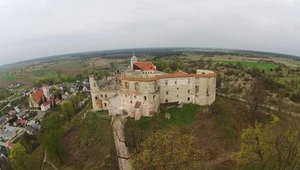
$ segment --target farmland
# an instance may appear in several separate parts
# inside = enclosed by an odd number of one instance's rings
[[[273,63],[265,63],[253,61],[236,61],[222,60],[224,61],[220,60],[221,61],[217,60],[214,60],[213,63],[217,63],[230,64],[236,65],[238,62],[242,64],[245,68],[257,68],[267,70],[272,69],[274,69],[279,66]]]
[[[13,84],[13,85],[20,84],[27,86],[32,86],[34,81],[39,79],[48,78],[58,78],[59,76],[64,77],[68,76],[69,75],[76,75],[77,73],[81,73],[83,72],[83,68],[82,64],[75,60],[76,61],[66,61],[51,63],[53,62],[27,66],[27,67],[20,68],[13,70],[7,70],[4,72],[0,74],[0,86],[7,86]]]

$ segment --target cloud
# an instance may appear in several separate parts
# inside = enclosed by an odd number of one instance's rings
[[[47,56],[56,54],[95,50],[124,48],[147,47],[184,46],[247,49],[277,52],[300,55],[300,50],[297,46],[300,42],[300,5],[298,1],[288,0],[201,0],[163,0],[159,1],[145,0],[129,0],[125,1],[117,0],[108,1],[100,0],[66,0],[62,1],[56,0],[49,1],[45,0],[1,0],[0,5],[0,37],[0,65],[26,59]]]

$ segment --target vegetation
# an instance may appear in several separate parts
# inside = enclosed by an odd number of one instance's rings
[[[254,169],[297,169],[300,163],[300,127],[297,122],[293,122],[287,123],[280,121],[276,117],[271,123],[264,125],[260,124],[256,122],[254,126],[250,126],[241,133],[241,150],[234,155],[234,157],[238,162],[240,166],[247,167],[251,167]]]
[[[178,128],[172,127],[172,128],[155,133],[146,140],[141,144],[141,148],[138,153],[137,151],[132,154],[132,160],[134,169],[139,170],[171,170],[192,168],[193,169],[200,169],[201,165],[201,161],[204,157],[204,154],[200,150],[194,149],[192,145],[193,143],[193,136],[181,134]]]
[[[159,129],[169,127],[173,125],[176,126],[186,126],[192,124],[195,118],[196,114],[200,114],[201,112],[201,108],[199,105],[193,104],[184,104],[181,108],[177,108],[175,107],[164,110],[163,108],[160,112],[160,113],[152,117],[141,117],[140,121],[136,121],[132,118],[129,118],[126,125],[130,128],[130,127],[137,128],[142,130],[151,129]],[[165,114],[170,114],[170,119],[165,118]]]
[[[43,138],[44,142],[43,143],[46,150],[55,158],[59,159],[61,163],[64,163],[65,155],[66,157],[66,152],[64,149],[62,141],[63,136],[63,132],[62,121],[58,113],[52,113],[51,115],[44,120],[42,125],[43,129]]]
[[[66,101],[64,101],[61,106],[61,112],[66,119],[70,122],[71,118],[74,114],[75,113],[74,108],[71,103],[72,102]],[[79,105],[75,103],[75,107],[77,105]]]
[[[9,157],[11,165],[14,170],[29,170],[33,167],[29,167],[33,165],[31,164],[26,163],[31,159],[29,155],[26,154],[26,150],[24,146],[23,147],[20,143],[16,143],[13,148],[9,150]]]

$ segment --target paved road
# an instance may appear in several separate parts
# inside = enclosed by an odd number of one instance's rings
[[[8,105],[10,105],[12,101],[16,100],[22,97],[24,97],[24,95],[22,95],[13,99],[12,100],[8,99],[9,103],[0,110],[0,112],[5,109]]]
[[[228,94],[230,95],[227,94],[217,93],[217,95],[231,99],[237,100],[247,104],[249,104],[248,101],[240,96],[236,95],[232,95]],[[263,104],[261,107],[275,111],[278,111],[279,110],[278,107],[270,105]],[[298,113],[289,111],[287,112],[286,113],[295,117],[300,117],[300,113]]]
[[[128,149],[125,144],[124,127],[124,125],[126,121],[126,117],[121,115],[119,116],[114,116],[112,120],[113,133],[114,137],[115,145],[118,159],[119,169],[122,170],[131,170],[129,155],[130,155]]]

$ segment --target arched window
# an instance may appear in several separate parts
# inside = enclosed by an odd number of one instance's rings
[[[135,83],[135,90],[139,90],[139,83]]]

